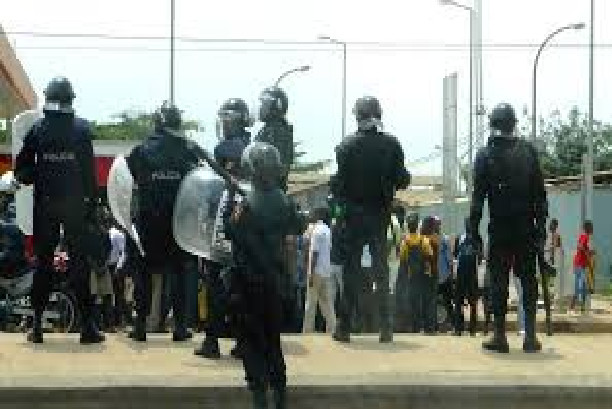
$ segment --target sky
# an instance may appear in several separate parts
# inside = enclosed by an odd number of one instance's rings
[[[469,105],[468,67],[469,13],[455,7],[441,6],[437,0],[322,1],[294,2],[275,0],[211,2],[176,0],[176,36],[194,39],[243,39],[249,42],[177,41],[176,74],[176,101],[187,117],[200,121],[204,129],[200,140],[209,148],[215,145],[215,115],[220,104],[229,97],[242,97],[255,109],[258,94],[284,71],[302,65],[311,65],[311,71],[287,77],[282,84],[291,99],[289,116],[294,125],[295,135],[310,160],[334,159],[333,149],[341,141],[342,90],[342,55],[340,46],[317,40],[322,34],[347,42],[347,131],[356,128],[350,111],[356,98],[372,94],[382,101],[384,126],[401,140],[408,162],[429,156],[442,142],[442,77],[456,71],[458,76],[458,139],[464,140],[468,131]],[[169,96],[168,40],[106,40],[87,38],[34,37],[23,32],[66,34],[105,34],[124,37],[165,37],[169,35],[170,0],[106,0],[102,2],[59,0],[48,2],[21,0],[4,4],[0,20],[39,96],[50,78],[62,74],[72,79],[77,95],[75,106],[81,116],[101,122],[126,109],[151,111]],[[589,0],[483,0],[483,90],[485,107],[489,110],[500,101],[512,103],[520,113],[524,106],[531,110],[532,68],[537,47],[499,47],[504,44],[539,44],[550,32],[566,24],[589,21]],[[565,112],[575,105],[586,112],[588,108],[588,47],[550,47],[542,55],[538,71],[538,112],[544,115],[556,109]],[[595,0],[595,43],[603,45],[595,51],[595,118],[612,122],[612,81],[605,68],[612,66],[612,27],[605,24],[612,16],[612,1]],[[561,33],[554,42],[588,45],[589,29]],[[435,160],[410,168],[415,174],[441,174],[441,160]],[[286,41],[290,44],[262,44],[255,39]],[[458,44],[464,47],[442,48],[444,44]],[[384,43],[382,47],[362,43]]]

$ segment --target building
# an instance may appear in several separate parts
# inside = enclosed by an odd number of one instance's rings
[[[6,35],[0,25],[0,125],[2,129],[10,132],[10,120],[20,113],[26,110],[33,109],[37,106],[37,96],[27,75],[16,55]],[[0,174],[2,174],[11,168],[11,161],[10,150],[8,156],[4,154],[7,149],[3,149],[0,158]],[[3,143],[8,143],[8,141],[3,141]]]

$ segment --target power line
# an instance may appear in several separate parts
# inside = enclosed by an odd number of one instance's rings
[[[21,50],[56,50],[79,51],[96,51],[139,52],[168,52],[170,48],[156,47],[134,46],[17,46],[16,49]],[[270,53],[277,52],[326,52],[335,51],[328,48],[299,48],[295,47],[289,48],[285,47],[281,48],[248,48],[244,47],[228,48],[199,47],[197,48],[176,48],[176,52],[266,52]],[[364,52],[373,53],[421,52],[462,52],[467,51],[460,48],[437,47],[431,47],[427,48],[421,47],[371,48],[360,47],[350,50],[354,53]],[[509,52],[523,50],[518,48],[500,48],[487,50],[497,52]],[[603,48],[612,49],[612,43]]]
[[[86,39],[93,39],[123,41],[164,41],[170,38],[166,36],[128,36],[103,33],[58,33],[23,31],[4,32],[8,35],[43,38]],[[469,43],[421,42],[404,42],[396,41],[392,42],[374,41],[357,41],[345,43],[352,47],[367,47],[416,50],[421,49],[429,50],[434,49],[469,49]],[[326,45],[323,41],[306,41],[257,38],[228,38],[224,39],[214,38],[184,37],[176,37],[176,41],[194,43],[214,43],[221,44],[225,43],[244,44],[291,45],[307,46],[312,45]],[[538,48],[541,44],[533,43],[482,43],[482,49],[498,49],[507,48],[511,49],[522,48],[528,49]],[[587,48],[589,43],[554,43],[549,47],[564,48]],[[594,48],[612,48],[612,43],[595,43]],[[334,44],[327,44],[326,49],[334,48]]]

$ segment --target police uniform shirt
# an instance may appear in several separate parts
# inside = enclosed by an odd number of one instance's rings
[[[154,135],[135,148],[126,159],[137,188],[139,209],[137,219],[137,224],[145,252],[149,258],[162,260],[168,255],[172,255],[178,252],[178,247],[174,240],[172,230],[172,218],[176,196],[182,180],[186,174],[197,166],[200,160],[202,151],[194,142],[178,137],[162,135]]]
[[[25,138],[23,147],[16,159],[15,174],[18,181],[27,184],[34,184],[36,197],[47,197],[60,200],[82,201],[83,197],[92,197],[95,193],[96,183],[94,167],[94,158],[90,126],[85,120],[67,114],[45,113],[45,118],[38,120],[32,127]]]

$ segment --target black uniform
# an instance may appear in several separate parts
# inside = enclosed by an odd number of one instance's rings
[[[232,234],[240,262],[240,278],[237,284],[243,303],[243,321],[241,327],[241,335],[244,341],[244,354],[243,358],[247,381],[251,390],[265,388],[269,385],[275,388],[284,388],[286,384],[285,365],[280,342],[280,336],[282,320],[280,283],[283,266],[281,244],[287,234],[301,234],[302,224],[298,223],[295,208],[287,197],[279,188],[262,191],[255,190],[243,201],[241,218],[232,226]]]
[[[240,310],[240,338],[243,343],[243,360],[248,386],[252,392],[255,408],[267,408],[266,391],[269,385],[274,393],[276,408],[285,409],[286,370],[281,346],[282,304],[282,293],[281,286],[284,263],[281,246],[285,236],[301,234],[305,227],[304,219],[299,216],[296,204],[278,187],[278,178],[281,168],[279,156],[276,149],[266,144],[254,143],[245,152],[243,161],[246,170],[252,177],[253,187],[236,210],[228,225],[228,231],[233,242],[237,266],[232,285],[232,303]]]
[[[26,136],[23,147],[16,160],[15,173],[17,180],[22,184],[34,184],[34,245],[38,263],[32,290],[32,302],[36,317],[40,317],[44,309],[51,289],[54,251],[60,239],[60,225],[63,225],[65,243],[70,257],[69,262],[70,279],[76,293],[84,322],[82,333],[86,335],[95,332],[91,315],[92,301],[89,289],[90,268],[87,262],[86,238],[88,227],[95,225],[95,209],[94,198],[96,187],[92,141],[92,135],[88,123],[69,112],[53,111],[45,111],[45,117],[35,123]],[[35,328],[40,325],[39,318],[35,318]],[[36,342],[42,342],[42,331],[40,337]]]
[[[136,306],[138,317],[138,325],[144,326],[144,320],[150,312],[151,302],[151,274],[155,272],[168,274],[172,289],[172,305],[175,322],[174,339],[179,340],[185,337],[185,295],[186,287],[184,270],[192,257],[180,249],[174,239],[172,228],[173,213],[176,196],[181,182],[187,173],[196,167],[200,161],[202,151],[196,143],[181,137],[172,135],[162,128],[134,149],[127,158],[127,162],[135,181],[138,207],[135,223],[145,252],[142,271],[136,287]]]
[[[267,143],[275,147],[279,152],[284,169],[281,178],[281,185],[284,191],[287,191],[288,176],[291,165],[294,161],[295,155],[295,150],[293,138],[293,128],[284,117],[272,118],[265,122],[264,126],[257,135],[255,141]]]
[[[511,135],[516,121],[510,107],[504,104],[492,111],[491,128],[502,130],[502,134],[493,136],[486,147],[480,150],[476,158],[474,168],[474,189],[470,214],[470,233],[477,236],[484,203],[487,199],[490,217],[489,232],[489,258],[488,265],[491,275],[491,290],[494,319],[494,337],[492,341],[483,345],[485,349],[501,352],[508,352],[508,346],[505,334],[505,317],[507,310],[509,275],[510,268],[521,281],[526,322],[525,351],[533,352],[542,348],[535,336],[535,319],[538,290],[536,275],[536,249],[545,239],[545,225],[548,208],[545,188],[536,150],[529,142]],[[502,113],[507,113],[511,127],[502,122],[494,122]]]
[[[350,315],[355,306],[359,282],[360,263],[363,246],[368,244],[372,258],[372,267],[379,306],[381,339],[386,341],[391,339],[391,324],[389,314],[389,273],[387,261],[386,234],[391,214],[391,206],[396,189],[406,187],[409,181],[409,175],[405,168],[403,151],[397,139],[374,128],[369,128],[347,137],[337,149],[337,157],[338,171],[332,182],[333,195],[346,203],[346,261],[343,274],[343,290],[338,317],[338,323],[335,338],[341,341],[348,341],[350,332]]]
[[[233,267],[234,262],[232,254],[221,254],[218,261],[206,261],[207,308],[206,337],[201,347],[195,351],[196,355],[215,359],[220,357],[218,338],[230,336],[233,331],[230,324],[230,316],[228,294],[228,289],[222,278],[223,269]],[[214,149],[215,160],[225,169],[235,176],[240,176],[240,164],[243,152],[250,141],[250,133],[245,130],[232,135],[227,135]],[[227,208],[223,216],[227,219],[236,197],[236,193],[230,188]],[[236,355],[240,355],[240,347],[231,351]]]

